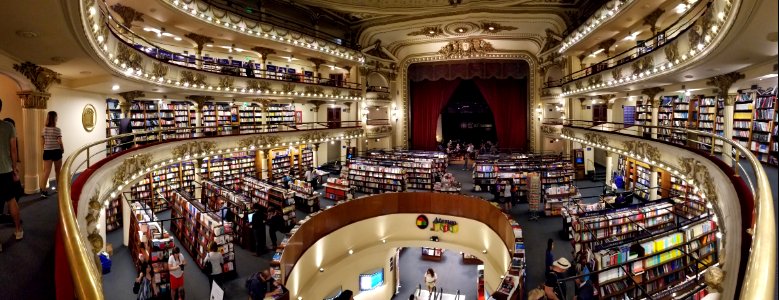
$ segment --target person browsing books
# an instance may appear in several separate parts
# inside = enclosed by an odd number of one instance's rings
[[[563,277],[564,273],[570,268],[571,264],[567,259],[563,257],[557,260],[552,264],[551,269],[547,271],[545,280],[544,285],[544,291],[548,300],[562,300],[567,299],[564,297],[566,288],[564,284],[558,280]]]

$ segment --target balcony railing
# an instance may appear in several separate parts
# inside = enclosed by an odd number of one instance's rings
[[[741,244],[749,246],[742,248],[741,259],[737,268],[739,271],[737,283],[741,294],[735,296],[739,299],[768,299],[773,298],[776,286],[777,256],[776,250],[777,236],[774,202],[771,184],[761,163],[749,149],[732,139],[712,133],[689,129],[607,122],[599,124],[588,120],[568,120],[564,122],[564,127],[623,134],[685,148],[713,160],[719,160],[734,168],[735,175],[746,182],[754,205],[737,199],[719,200],[723,201],[739,201],[738,205],[747,212],[741,214],[742,228],[726,228],[726,232],[730,231],[741,232]],[[662,130],[671,130],[675,132],[681,132],[684,137],[684,144],[673,143],[645,135],[646,131],[656,134]],[[600,145],[598,141],[591,141],[574,137],[562,136],[574,141],[603,147],[610,151],[621,151],[610,146]],[[716,155],[714,145],[727,145],[734,150],[732,154]],[[710,139],[710,143],[701,142],[697,137],[706,137]],[[742,159],[746,160],[750,167],[745,169]]]
[[[374,92],[385,93],[389,93],[389,89],[388,87],[378,86],[368,86],[367,88],[367,92]]]
[[[87,243],[86,232],[87,228],[81,228],[75,212],[74,205],[78,205],[79,199],[71,199],[71,193],[80,194],[80,191],[72,191],[71,186],[79,173],[84,173],[93,168],[99,168],[105,162],[121,156],[125,151],[136,151],[134,139],[156,134],[159,138],[157,142],[148,144],[147,146],[177,142],[191,138],[167,138],[163,140],[162,136],[175,136],[184,132],[193,132],[196,138],[258,135],[254,133],[250,134],[241,133],[249,130],[256,131],[258,127],[244,128],[236,126],[236,130],[214,132],[209,135],[202,134],[213,127],[205,127],[169,128],[151,131],[125,134],[119,135],[82,146],[66,158],[57,181],[59,190],[58,194],[60,229],[77,299],[104,299],[101,275],[97,268],[91,244]],[[364,133],[355,133],[362,128],[360,121],[344,121],[338,122],[338,130],[343,130],[344,134],[333,137],[323,137],[315,132],[332,130],[335,122],[313,122],[291,125],[264,125],[260,135],[271,133],[292,133],[297,132],[302,134],[296,143],[316,143],[363,137]],[[252,149],[263,150],[279,147],[278,143],[277,144],[251,145]],[[193,154],[192,159],[206,157],[212,153]],[[121,148],[120,152],[108,153],[115,147]],[[146,172],[155,171],[147,168]],[[172,157],[169,162],[174,162]]]
[[[612,56],[583,69],[564,76],[558,80],[548,81],[543,84],[543,88],[559,87],[570,82],[622,65],[635,61],[644,56],[649,54],[658,49],[665,44],[670,43],[693,27],[696,21],[710,11],[712,7],[713,0],[705,2],[701,2],[693,8],[688,10],[677,20],[666,29],[658,33],[644,41],[637,42],[637,45],[618,54]]]

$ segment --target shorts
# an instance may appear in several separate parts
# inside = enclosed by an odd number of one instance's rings
[[[433,289],[436,287],[436,284],[433,282],[430,282],[426,283],[427,290],[428,289],[430,290]]]
[[[2,205],[7,201],[11,199],[15,199],[17,197],[18,191],[21,187],[20,185],[20,181],[14,181],[13,170],[12,172],[4,173],[0,174],[0,191],[5,191],[0,193],[0,213],[3,207]],[[12,191],[10,192],[4,192],[6,191]]]
[[[44,150],[43,155],[43,160],[46,161],[57,161],[62,159],[63,154],[63,150],[61,149],[55,149],[51,150]]]
[[[170,278],[170,285],[172,293],[176,293],[174,292],[178,290],[178,288],[183,287],[184,282],[184,278],[183,273],[182,276],[179,278],[174,277],[176,276],[171,275]]]

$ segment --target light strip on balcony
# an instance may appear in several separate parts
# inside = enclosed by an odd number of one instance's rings
[[[246,24],[240,21],[233,23],[228,16],[228,21],[222,21],[218,18],[198,12],[197,8],[194,8],[197,4],[189,5],[183,1],[173,0],[165,0],[164,2],[181,11],[201,20],[245,35],[288,44],[293,46],[306,48],[329,55],[357,62],[361,64],[365,62],[364,56],[360,53],[328,42],[316,41],[310,43],[306,41],[306,37],[302,36],[292,39],[292,34],[288,33],[284,36],[290,36],[285,38],[285,37],[275,34],[262,33],[261,24],[257,23],[258,30],[247,29]],[[213,14],[209,9],[208,13]],[[244,18],[238,17],[242,20]]]
[[[601,8],[583,24],[565,38],[559,48],[558,52],[562,53],[574,45],[595,30],[601,25],[611,20],[614,16],[618,15],[621,10],[635,0],[615,0],[609,2]],[[609,8],[610,4],[614,7]]]

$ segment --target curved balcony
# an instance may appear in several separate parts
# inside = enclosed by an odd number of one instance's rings
[[[665,30],[658,33],[646,42],[579,71],[564,76],[559,80],[547,82],[543,86],[549,90],[560,87],[560,96],[569,96],[628,85],[660,76],[671,74],[688,67],[699,61],[719,46],[735,22],[742,0],[711,0],[699,4],[686,12],[681,18]]]
[[[259,64],[234,60],[203,60],[169,51],[137,35],[116,21],[105,8],[97,4],[87,5],[82,1],[82,19],[86,35],[92,44],[95,53],[111,70],[130,79],[154,85],[158,85],[196,93],[233,96],[247,96],[284,99],[293,98],[357,101],[363,99],[360,84],[319,78],[312,74],[292,74],[259,68]]]
[[[484,277],[487,285],[496,291],[504,276],[509,275],[510,262],[515,250],[515,236],[512,227],[513,220],[487,201],[477,197],[442,193],[407,192],[403,193],[388,193],[364,197],[342,203],[321,212],[304,222],[289,239],[280,260],[282,278],[292,294],[290,298],[319,299],[327,296],[311,290],[326,291],[337,289],[339,280],[325,277],[339,274],[338,265],[342,270],[346,259],[343,255],[349,250],[354,250],[356,255],[377,248],[391,248],[415,246],[441,247],[465,251],[478,257],[485,265]],[[460,225],[460,232],[444,234],[418,229],[413,220],[420,214],[434,215],[456,220]],[[430,241],[430,235],[441,235],[441,241]],[[315,271],[319,266],[328,269],[323,274]],[[496,292],[495,299],[505,299],[505,295]],[[373,299],[388,299],[374,295]],[[335,286],[319,287],[329,283]],[[354,269],[354,264],[344,267]],[[359,237],[355,237],[355,232],[360,232]],[[368,232],[363,228],[372,228]]]
[[[722,285],[724,289],[722,299],[769,299],[773,297],[776,286],[776,226],[774,202],[770,184],[761,163],[750,150],[728,138],[701,131],[673,128],[677,131],[683,131],[687,137],[685,146],[656,139],[644,138],[643,133],[649,131],[656,134],[662,127],[615,123],[571,120],[565,122],[559,136],[565,139],[642,161],[679,176],[698,191],[700,197],[707,200],[717,216],[715,220],[722,230],[722,248],[721,267],[726,274]],[[719,141],[727,148],[722,153],[729,153],[731,147],[736,155],[715,156],[712,144],[706,144],[708,151],[701,150],[699,136],[709,137],[715,145]]]
[[[303,123],[292,126],[267,125],[261,129],[262,134],[240,134],[241,128],[231,131],[218,131],[207,137],[200,133],[214,128],[204,127],[176,128],[120,135],[83,146],[68,157],[63,164],[60,175],[57,179],[59,192],[59,231],[64,249],[57,248],[58,267],[67,265],[69,272],[58,268],[56,280],[58,286],[66,290],[72,284],[79,299],[104,299],[100,273],[96,265],[96,254],[104,246],[105,226],[99,226],[104,218],[103,207],[107,201],[123,191],[124,187],[129,187],[149,173],[186,160],[193,160],[229,152],[248,150],[266,151],[274,148],[305,144],[325,143],[359,138],[365,136],[359,121],[348,121],[337,124],[341,128],[334,128],[333,124],[326,122]],[[154,133],[159,136],[158,142],[133,147],[127,146],[126,150],[111,154],[106,153],[109,149],[120,147],[125,143]],[[195,138],[177,139],[161,138],[165,136],[173,137],[182,132],[195,132]]]
[[[227,11],[210,4],[211,1],[187,0],[159,0],[169,6],[181,12],[208,24],[249,37],[284,43],[290,46],[307,49],[356,63],[364,63],[365,59],[361,52],[342,46],[339,39],[328,35],[324,36],[319,32],[314,33],[314,36],[304,35],[299,32],[294,32],[287,27],[260,21],[231,11]],[[285,19],[285,24],[295,26],[298,31],[305,27]]]

